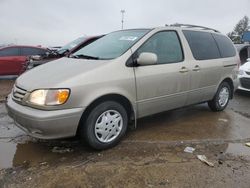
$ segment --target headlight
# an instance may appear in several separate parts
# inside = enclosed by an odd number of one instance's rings
[[[244,71],[243,70],[239,70],[239,74],[238,72],[239,75],[244,75]]]
[[[68,99],[70,94],[70,90],[68,89],[52,89],[46,90],[38,89],[40,90],[36,90],[31,93],[28,99],[28,103],[29,102],[33,104],[42,106],[47,105],[47,106],[64,104],[67,100]]]

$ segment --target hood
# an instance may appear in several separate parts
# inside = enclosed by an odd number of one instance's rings
[[[247,62],[243,64],[240,68],[242,70],[250,72],[250,62]]]
[[[84,74],[102,66],[106,65],[111,60],[90,60],[82,59],[66,58],[63,58],[56,60],[37,67],[26,72],[19,77],[18,78],[16,82],[16,85],[20,87],[29,91],[40,88],[53,88],[58,87],[59,84],[66,81]]]

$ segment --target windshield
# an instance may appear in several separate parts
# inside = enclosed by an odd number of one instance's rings
[[[71,42],[65,45],[56,51],[60,54],[63,54],[64,52],[69,51],[80,44],[81,43],[85,40],[87,39],[85,37],[82,37],[78,38]]]
[[[137,30],[126,30],[113,32],[103,37],[84,47],[78,51],[74,53],[71,57],[77,58],[98,59],[112,59],[116,58],[120,56],[124,53],[131,47],[149,31],[148,29],[139,29]]]

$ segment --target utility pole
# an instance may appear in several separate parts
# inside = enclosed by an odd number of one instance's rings
[[[125,10],[123,10],[125,9],[121,10],[122,18],[121,22],[122,24],[121,28],[123,31],[124,20],[124,16]]]

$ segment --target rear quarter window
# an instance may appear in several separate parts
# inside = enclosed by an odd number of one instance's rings
[[[225,36],[217,34],[212,34],[217,43],[218,46],[221,54],[222,58],[231,57],[235,56],[236,55],[236,51],[231,40]]]
[[[212,34],[208,32],[192,31],[187,30],[183,30],[184,35],[187,40],[192,52],[193,56],[196,60],[205,60],[221,58],[220,53],[214,38],[213,38]]]

